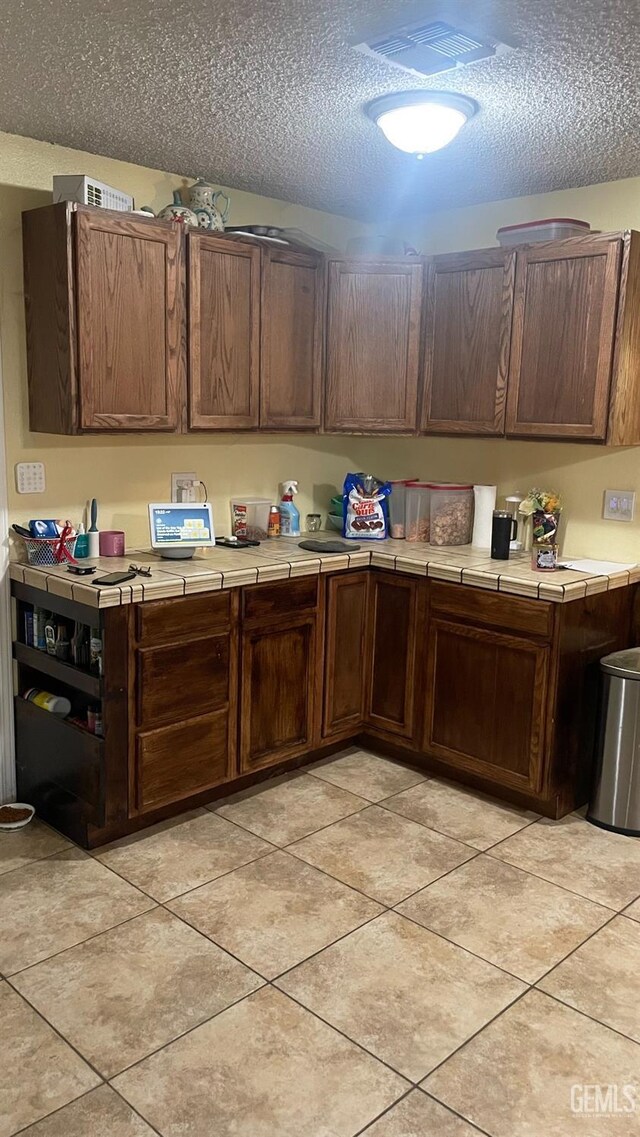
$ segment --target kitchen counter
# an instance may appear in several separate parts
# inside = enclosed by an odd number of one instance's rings
[[[99,575],[126,570],[131,562],[151,567],[152,578],[141,577],[120,587],[98,588],[69,574],[64,566],[36,567],[22,561],[11,562],[10,576],[14,580],[93,607],[106,608],[147,600],[169,598],[323,573],[365,568],[369,566],[531,598],[563,603],[589,595],[627,586],[640,580],[640,564],[632,569],[601,576],[570,570],[542,573],[531,570],[529,554],[514,554],[509,561],[492,560],[485,551],[468,546],[440,547],[400,540],[360,543],[359,549],[347,554],[318,554],[301,549],[297,538],[280,538],[264,542],[257,548],[235,551],[220,547],[197,554],[191,561],[168,561],[149,551],[132,550],[123,558],[100,558],[80,562],[97,565]],[[333,540],[328,534],[318,539]]]

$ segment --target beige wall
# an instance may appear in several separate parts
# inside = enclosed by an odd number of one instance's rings
[[[251,437],[236,435],[198,437],[72,438],[30,433],[28,427],[21,241],[21,211],[50,202],[53,173],[88,173],[134,195],[137,204],[149,204],[156,210],[171,200],[173,189],[189,183],[189,179],[27,139],[0,133],[0,342],[4,380],[8,472],[11,520],[23,521],[39,514],[79,520],[86,499],[94,495],[99,499],[101,528],[124,527],[130,545],[149,543],[145,503],[170,497],[170,472],[195,470],[207,485],[221,531],[228,530],[228,498],[234,493],[251,493],[276,499],[278,484],[286,478],[298,478],[301,484],[300,507],[304,514],[314,505],[323,509],[351,464],[349,439]],[[231,189],[231,222],[296,226],[343,251],[350,237],[367,231],[364,225],[349,219]],[[13,466],[20,460],[44,460],[48,487],[44,495],[20,497],[15,491]]]

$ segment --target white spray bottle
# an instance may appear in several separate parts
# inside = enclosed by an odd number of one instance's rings
[[[283,490],[282,499],[279,507],[280,517],[280,526],[281,536],[298,537],[301,535],[300,526],[300,515],[298,510],[293,501],[293,496],[298,493],[298,482],[293,480],[283,482]]]

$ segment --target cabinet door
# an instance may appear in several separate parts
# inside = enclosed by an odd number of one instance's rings
[[[182,242],[180,227],[125,216],[121,219],[108,212],[79,210],[76,214],[77,325],[80,415],[80,430],[161,430],[174,431],[179,427],[184,388]]]
[[[424,393],[421,428],[428,433],[456,433],[486,435],[504,434],[506,389],[512,317],[515,264],[515,250],[490,249],[436,257],[427,265],[424,379]]]
[[[424,750],[455,768],[472,772],[491,780],[496,784],[536,793],[540,790],[545,724],[549,646],[495,630],[432,618],[429,625],[427,676],[427,709]]]
[[[328,576],[326,583],[326,625],[325,630],[323,732],[324,737],[354,732],[362,724],[366,675],[368,588],[369,572]]]
[[[418,582],[410,578],[373,572],[370,584],[371,640],[371,669],[367,686],[367,721],[371,726],[410,739],[415,735],[415,693],[418,631],[417,626]]]
[[[325,429],[330,431],[411,433],[416,430],[422,281],[423,265],[411,262],[385,263],[350,261],[333,261],[329,263],[328,284],[327,373]]]
[[[194,232],[188,235],[189,275],[189,425],[191,429],[244,429],[257,427],[259,415],[260,281],[260,249],[256,246]]]
[[[245,772],[271,765],[304,752],[312,747],[315,700],[316,661],[316,615],[277,622],[269,626],[243,630],[242,646],[240,720],[240,770]]]
[[[528,247],[517,254],[516,280],[507,408],[507,433],[512,435],[604,440],[607,432],[609,393],[616,324],[618,283],[622,242],[618,239],[595,237]]]
[[[321,419],[322,341],[324,317],[324,262],[322,256],[300,252],[269,249],[263,251],[262,280],[260,377],[260,425],[265,428],[311,429],[319,428]]]

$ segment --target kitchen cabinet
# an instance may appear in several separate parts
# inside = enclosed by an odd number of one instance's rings
[[[254,245],[195,231],[188,234],[189,427],[193,430],[235,430],[256,428],[259,423],[260,355],[260,249]]]
[[[518,251],[517,259],[506,434],[525,437],[606,440],[609,415],[609,395],[617,325],[618,295],[622,242],[618,236],[596,236],[530,246]]]
[[[351,733],[362,725],[365,690],[368,673],[367,663],[369,571],[330,575],[326,581],[325,615],[324,670],[323,737],[328,738]]]
[[[449,433],[483,435],[500,435],[504,433],[505,410],[510,347],[516,253],[514,249],[489,249],[435,257],[427,263],[425,290],[424,369],[421,429],[427,433]]]
[[[327,339],[326,385],[324,426],[327,432],[375,433],[412,433],[416,431],[423,264],[408,259],[396,262],[382,262],[362,260],[332,260],[328,267]]]
[[[23,214],[23,230],[30,429],[49,433],[176,431],[180,425],[184,391],[184,301],[181,234],[175,226],[157,221],[62,203]]]
[[[370,609],[371,631],[370,668],[367,685],[366,722],[368,726],[407,740],[413,740],[415,736],[415,713],[419,625],[418,618],[418,595],[419,583],[416,579],[382,571],[372,573],[370,584]]]
[[[262,429],[317,430],[321,424],[324,311],[324,257],[314,253],[269,247],[262,250],[261,293],[260,405],[260,425]]]

